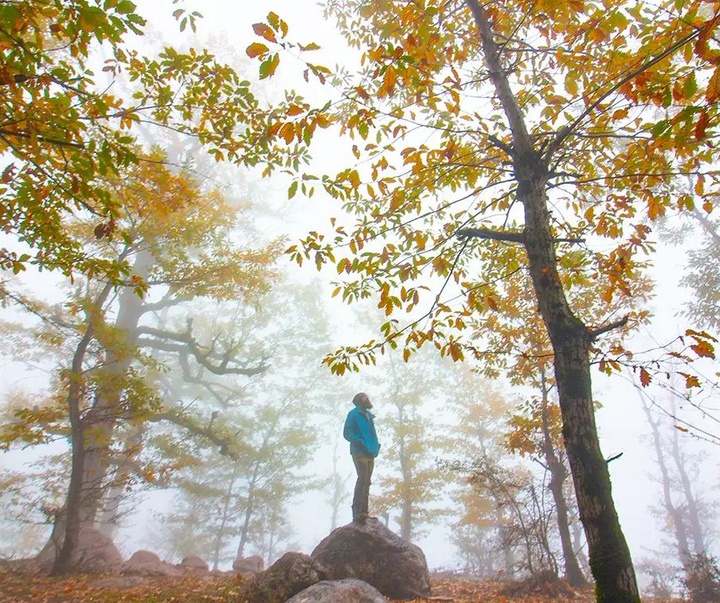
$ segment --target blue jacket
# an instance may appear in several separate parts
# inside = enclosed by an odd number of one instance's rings
[[[348,414],[345,423],[343,433],[344,438],[350,442],[350,450],[351,454],[362,454],[377,457],[380,447],[377,437],[372,413],[356,405]]]

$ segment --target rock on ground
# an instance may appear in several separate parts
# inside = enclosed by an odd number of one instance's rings
[[[190,556],[183,558],[181,562],[176,566],[185,571],[204,573],[209,571],[209,566],[207,562],[198,556]]]
[[[338,528],[318,544],[310,556],[328,570],[330,580],[339,580],[347,578],[356,578],[370,584],[387,597],[394,599],[413,599],[430,595],[430,582],[426,559],[420,548],[392,532],[375,518],[369,518],[363,522],[355,522]]]
[[[296,594],[316,583],[326,578],[326,573],[320,564],[307,555],[295,552],[288,552],[266,570],[256,575],[242,586],[239,600],[246,600],[250,603],[283,603]]]
[[[74,566],[84,572],[96,573],[117,571],[123,564],[123,557],[111,538],[94,529],[83,528],[80,533],[79,543],[76,553]],[[56,540],[50,539],[34,559],[43,572],[50,570],[62,545],[62,540]]]
[[[345,579],[337,581],[321,581],[293,596],[287,603],[386,603],[387,601],[377,589],[363,581],[352,579]]]
[[[246,558],[237,558],[233,563],[233,570],[239,573],[256,573],[264,570],[264,563],[263,558],[257,555],[254,555]]]
[[[121,573],[130,576],[179,576],[184,573],[172,564],[162,561],[158,555],[153,552],[145,550],[138,550],[124,563]]]

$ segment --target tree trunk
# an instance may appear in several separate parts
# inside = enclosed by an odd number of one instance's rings
[[[219,566],[220,556],[222,549],[222,544],[226,529],[230,519],[231,513],[230,509],[233,496],[233,490],[237,477],[237,471],[238,465],[236,461],[233,466],[233,471],[226,491],[224,495],[223,505],[221,513],[221,520],[215,534],[215,539],[213,557],[213,570],[217,570]]]
[[[249,534],[250,522],[255,510],[255,503],[254,496],[256,483],[258,478],[259,466],[259,462],[257,462],[254,468],[252,477],[248,484],[248,493],[244,519],[240,535],[240,540],[238,546],[236,557],[238,559],[244,558],[244,548],[247,543]]]
[[[101,512],[97,524],[99,531],[108,537],[113,538],[121,520],[121,504],[126,496],[128,481],[137,468],[135,459],[141,449],[146,430],[144,425],[137,425],[132,428],[129,436],[125,440],[124,448],[117,467],[114,478],[104,499]]]
[[[658,467],[660,471],[663,500],[663,504],[672,524],[679,560],[684,570],[689,567],[690,551],[685,524],[681,513],[674,503],[672,497],[672,488],[671,479],[662,445],[662,440],[658,422],[654,419],[641,390],[637,387],[644,411],[651,429]]]
[[[697,502],[692,486],[690,478],[687,472],[686,461],[680,449],[679,431],[673,428],[672,451],[672,457],[675,463],[680,479],[681,486],[686,505],[687,521],[689,528],[689,534],[693,543],[693,550],[694,554],[699,555],[706,553],[705,534],[703,529]],[[673,401],[671,413],[676,415],[676,409]]]
[[[614,505],[608,468],[600,448],[593,406],[589,350],[594,337],[569,307],[557,269],[557,262],[546,195],[549,172],[548,166],[554,146],[550,144],[544,154],[535,150],[522,113],[509,83],[487,15],[477,0],[465,0],[479,28],[483,52],[496,96],[503,107],[512,136],[512,147],[507,149],[514,168],[514,177],[517,183],[517,199],[523,204],[525,221],[523,241],[528,257],[530,272],[540,312],[545,324],[553,347],[555,374],[563,423],[563,436],[573,478],[580,516],[587,537],[591,570],[596,583],[597,603],[641,603],[632,560]]]
[[[495,517],[498,528],[499,538],[503,553],[504,573],[505,578],[508,582],[514,580],[515,574],[515,557],[512,544],[508,532],[508,527],[505,519],[501,502],[495,499]]]
[[[110,460],[110,448],[116,423],[124,417],[121,402],[126,373],[132,359],[131,349],[135,341],[134,333],[142,314],[142,301],[132,287],[125,287],[121,293],[116,328],[126,331],[128,340],[118,349],[107,350],[107,364],[100,384],[97,389],[92,407],[83,416],[81,412],[82,399],[86,395],[82,373],[85,353],[90,342],[95,337],[95,323],[102,320],[103,308],[113,287],[106,285],[94,302],[92,314],[89,318],[89,325],[76,350],[70,374],[68,400],[71,429],[72,461],[71,476],[66,505],[66,519],[64,541],[52,570],[53,575],[70,573],[73,569],[75,555],[80,545],[81,530],[93,528],[105,490],[105,481]],[[140,252],[134,264],[135,274],[146,277],[153,260],[150,252]]]
[[[587,582],[581,569],[573,548],[569,525],[568,510],[564,492],[564,485],[567,475],[564,463],[556,454],[549,428],[547,412],[548,400],[548,392],[544,369],[541,367],[542,405],[542,424],[544,456],[550,475],[549,487],[555,504],[557,525],[563,553],[565,576],[569,583],[574,586],[585,586]]]
[[[72,453],[70,481],[64,510],[56,515],[51,541],[56,542],[62,541],[62,545],[58,551],[51,570],[52,575],[68,574],[73,568],[80,539],[82,520],[81,510],[83,479],[85,472],[86,453],[85,440],[85,426],[81,412],[84,387],[83,365],[88,347],[95,335],[95,329],[102,307],[112,290],[111,285],[105,285],[88,315],[86,331],[77,346],[74,354],[68,379],[68,409],[71,431],[71,447]]]
[[[404,410],[404,406],[401,402],[398,407],[398,420],[399,458],[401,473],[401,506],[400,529],[400,536],[406,540],[410,540],[412,534],[413,504],[411,493],[412,473],[410,469],[410,462],[406,445],[404,429],[406,419]],[[399,393],[396,392],[396,401],[398,398]]]
[[[331,514],[331,523],[330,532],[337,528],[340,506],[347,497],[348,492],[346,484],[348,477],[344,478],[340,475],[338,467],[340,438],[337,434],[335,436],[332,461],[333,461],[332,484],[332,490],[330,502],[332,511]]]

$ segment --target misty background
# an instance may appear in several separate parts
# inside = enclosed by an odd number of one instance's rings
[[[331,374],[321,360],[342,345],[355,345],[374,337],[383,315],[372,300],[348,307],[333,295],[333,270],[317,271],[313,265],[299,267],[276,250],[269,268],[275,275],[258,300],[226,299],[210,303],[201,298],[154,315],[154,328],[192,326],[205,337],[241,343],[245,374],[202,374],[205,383],[183,381],[182,355],[158,343],[145,369],[180,417],[192,417],[195,437],[187,438],[177,428],[156,423],[147,435],[143,463],[149,485],[133,480],[108,517],[108,529],[126,557],[137,549],[149,549],[174,562],[194,553],[227,570],[237,556],[261,555],[267,566],[287,550],[309,551],[334,528],[349,522],[354,470],[341,427],[355,393],[365,390],[372,398],[381,448],[371,490],[370,511],[421,546],[432,569],[466,571],[490,578],[505,570],[498,532],[515,517],[499,501],[500,477],[525,499],[528,514],[551,530],[547,467],[528,443],[508,444],[512,416],[531,417],[537,388],[514,385],[502,376],[472,373],[469,366],[443,359],[429,349],[404,363],[400,352],[382,356],[378,364],[341,377]],[[683,495],[681,470],[689,474],[708,552],[720,556],[720,401],[715,390],[698,400],[686,396],[678,384],[655,382],[640,388],[638,374],[594,372],[597,417],[603,452],[608,459],[617,510],[645,588],[661,573],[678,567],[663,489],[677,502]],[[243,218],[228,232],[228,238],[283,249],[340,211],[320,190],[312,199],[287,199],[288,182],[281,173],[268,177],[215,163],[177,137],[147,140],[182,158],[206,191],[218,189],[231,207],[240,208]],[[14,447],[0,454],[1,478],[0,557],[27,557],[41,549],[51,529],[52,507],[62,499],[68,456],[67,440],[60,434],[46,442]],[[253,36],[251,27],[273,9],[307,40],[322,45],[317,62],[356,61],[314,2],[231,3],[209,0],[198,4],[197,39],[253,79],[257,68],[244,53]],[[692,256],[708,246],[702,224],[688,222],[659,229],[650,274],[656,287],[647,305],[652,317],[626,345],[641,354],[682,336],[698,290],[682,279],[711,260]],[[12,422],[12,410],[28,403],[41,406],[50,394],[62,343],[55,340],[47,322],[7,304],[1,317],[5,343],[0,378],[3,423]],[[82,285],[45,272],[19,275],[15,280],[28,295],[57,310],[58,321],[73,318],[68,305],[80,298]],[[165,4],[146,1],[137,3],[153,32],[142,44],[188,41],[180,36]],[[222,439],[203,438],[201,431],[222,422],[227,434],[244,434],[234,459],[222,452]],[[328,135],[314,154],[313,162],[342,166],[345,159]],[[469,481],[472,457],[493,460],[482,488]],[[282,92],[274,79],[264,90],[269,98]],[[572,517],[580,557],[583,551],[577,516]],[[669,472],[664,483],[657,451],[663,454]],[[165,291],[151,292],[146,303],[159,302]],[[708,360],[706,373],[717,374],[717,364]],[[252,366],[263,366],[263,371],[250,375]]]

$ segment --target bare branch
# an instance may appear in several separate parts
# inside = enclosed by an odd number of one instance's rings
[[[191,433],[205,438],[218,447],[220,455],[227,456],[236,461],[238,460],[238,455],[230,449],[232,442],[231,437],[218,433],[213,427],[214,416],[210,421],[207,426],[202,426],[198,424],[189,417],[173,411],[169,410],[155,415],[148,419],[153,422],[168,421],[176,425],[185,429]]]
[[[617,321],[608,324],[603,326],[596,329],[592,329],[588,330],[590,336],[592,341],[594,341],[600,335],[610,331],[624,326],[628,323],[629,315],[627,315]]]
[[[173,352],[183,356],[192,355],[199,364],[214,374],[219,375],[236,374],[240,375],[251,376],[263,373],[267,368],[266,358],[263,357],[249,367],[250,362],[242,362],[233,356],[235,351],[230,345],[225,349],[222,354],[214,351],[214,346],[207,351],[196,341],[189,330],[184,333],[180,333],[148,327],[143,327],[138,330],[138,345],[164,351]],[[149,337],[141,337],[145,334]]]
[[[459,230],[456,234],[456,236],[461,239],[468,238],[477,238],[488,239],[511,242],[525,244],[525,236],[524,232],[501,231],[484,228],[466,228]]]

